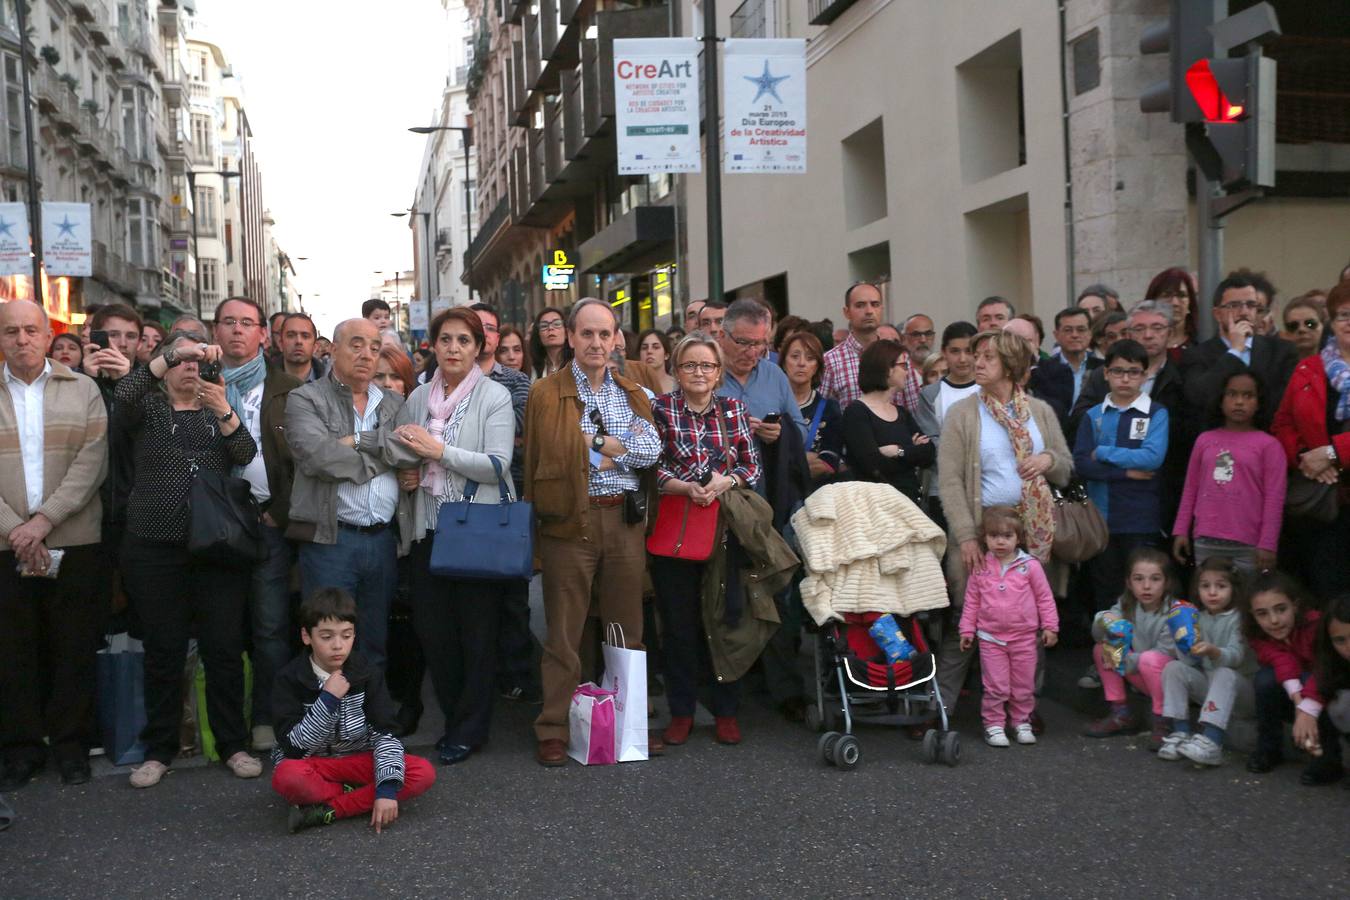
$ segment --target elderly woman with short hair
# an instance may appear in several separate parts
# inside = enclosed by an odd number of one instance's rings
[[[981,391],[954,404],[944,418],[939,444],[939,490],[949,529],[947,573],[955,613],[963,606],[966,579],[983,561],[978,531],[985,508],[1008,505],[1018,510],[1026,536],[1026,549],[1043,563],[1049,562],[1054,533],[1053,500],[1049,484],[1066,484],[1072,474],[1072,457],[1052,407],[1028,395],[1021,385],[1035,358],[1028,342],[1009,332],[983,332],[974,337],[975,379]],[[970,651],[961,651],[955,631],[944,636],[938,681],[949,716],[954,709],[970,660]]]

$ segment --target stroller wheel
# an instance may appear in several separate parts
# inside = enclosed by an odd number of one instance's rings
[[[948,731],[942,735],[940,753],[941,761],[950,767],[958,766],[960,759],[960,740],[959,733],[955,731]]]
[[[841,735],[833,747],[833,759],[836,766],[848,770],[855,768],[860,760],[861,753],[859,743],[856,737],[850,734]]]
[[[807,705],[804,712],[804,719],[806,726],[809,730],[818,732],[824,730],[824,720],[819,706],[813,703]]]
[[[824,763],[829,764],[834,764],[834,758],[833,757],[835,745],[842,736],[836,732],[829,732],[822,735],[818,741],[817,749]]]
[[[928,729],[923,736],[922,745],[922,750],[924,761],[928,763],[936,763],[939,758],[939,737],[938,732],[934,729]]]

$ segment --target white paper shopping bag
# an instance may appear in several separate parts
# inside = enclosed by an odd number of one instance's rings
[[[616,758],[620,762],[648,760],[648,705],[645,651],[627,649],[622,629],[616,622],[607,626],[606,641],[602,648],[605,672],[602,681],[602,687],[615,693]]]

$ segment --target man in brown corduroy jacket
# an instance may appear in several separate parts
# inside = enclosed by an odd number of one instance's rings
[[[5,361],[0,374],[0,763],[0,790],[11,790],[27,783],[47,762],[47,743],[65,784],[80,784],[89,781],[88,750],[93,740],[96,653],[103,628],[103,592],[96,588],[108,577],[100,546],[102,514],[99,489],[107,471],[107,416],[95,381],[45,357],[52,333],[44,308],[29,301],[0,302],[0,353]],[[46,702],[36,672],[51,673]],[[52,556],[62,550],[59,569]]]

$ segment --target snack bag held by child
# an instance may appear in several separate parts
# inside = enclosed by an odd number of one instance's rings
[[[904,636],[899,623],[893,615],[888,613],[878,618],[869,628],[869,634],[886,655],[888,663],[897,664],[908,660],[915,655],[916,649]]]
[[[1168,628],[1174,639],[1177,649],[1181,653],[1190,655],[1193,645],[1200,640],[1198,629],[1198,611],[1194,605],[1185,601],[1176,601],[1167,614]]]
[[[1106,637],[1103,648],[1104,655],[1114,668],[1118,674],[1125,674],[1126,658],[1132,646],[1134,629],[1133,625],[1128,619],[1113,619],[1105,624]]]

